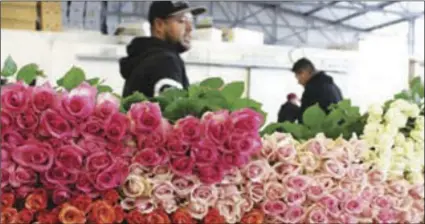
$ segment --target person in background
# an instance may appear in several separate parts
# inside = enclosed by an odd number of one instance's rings
[[[295,93],[291,93],[287,95],[287,102],[282,105],[281,105],[280,109],[278,113],[278,123],[282,123],[286,121],[293,122],[295,122],[298,118],[300,110],[298,97]]]
[[[316,70],[315,66],[311,61],[306,58],[301,58],[294,64],[292,70],[295,74],[299,84],[304,87],[304,91],[301,100],[301,105],[298,122],[302,123],[302,116],[306,109],[318,103],[319,106],[327,113],[329,113],[329,107],[331,104],[335,104],[341,101],[343,98],[342,94],[338,86],[334,82],[332,77],[328,76],[325,72]]]
[[[153,97],[159,95],[164,89],[172,87],[186,89],[189,85],[189,81],[185,69],[185,65],[179,54],[191,49],[191,37],[193,17],[203,13],[207,10],[201,7],[190,7],[187,2],[181,1],[154,1],[150,6],[148,18],[151,26],[151,37],[135,37],[127,47],[127,52],[128,56],[120,59],[119,63],[120,67],[120,72],[125,81],[123,92],[123,97],[130,95],[136,91],[143,93],[146,97]]]

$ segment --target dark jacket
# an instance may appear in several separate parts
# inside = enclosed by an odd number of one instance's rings
[[[282,123],[286,121],[293,122],[295,122],[298,118],[300,111],[300,107],[288,101],[280,107],[280,109],[278,113],[278,123]]]
[[[166,88],[171,87],[176,87],[185,89],[189,86],[189,82],[186,73],[183,60],[181,58],[177,49],[173,46],[161,40],[154,37],[136,37],[127,47],[127,52],[128,56],[120,59],[120,72],[125,81],[123,92],[123,97],[130,95],[137,90],[148,97],[153,97]]]
[[[326,113],[330,113],[328,108],[331,104],[335,104],[343,100],[342,94],[338,86],[334,83],[333,78],[327,75],[323,72],[319,72],[311,78],[307,84],[306,84],[304,92],[302,96],[300,114],[299,121],[302,122],[302,115],[308,107],[312,106],[317,103]]]

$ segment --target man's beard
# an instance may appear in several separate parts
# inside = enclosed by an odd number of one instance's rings
[[[189,49],[183,45],[180,41],[175,40],[175,38],[174,38],[170,35],[168,34],[170,33],[166,33],[165,38],[164,38],[166,42],[173,46],[179,53],[181,53],[185,52]]]

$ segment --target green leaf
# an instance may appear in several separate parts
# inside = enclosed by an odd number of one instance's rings
[[[230,107],[226,99],[221,93],[220,91],[216,90],[208,90],[201,94],[201,95],[199,98],[205,105],[213,111],[221,109],[231,109],[228,107]]]
[[[191,98],[195,98],[199,96],[200,94],[204,92],[201,86],[197,85],[191,85],[190,87],[189,85],[188,92],[188,96]]]
[[[285,121],[287,122],[282,123],[284,124],[282,125],[286,132],[291,134],[297,139],[303,139],[305,136],[305,128],[303,125],[289,122]]]
[[[231,106],[232,111],[233,110],[236,110],[244,108],[250,108],[256,110],[256,111],[261,110],[262,104],[254,100],[247,98],[242,98],[235,100]]]
[[[107,92],[113,92],[113,90],[110,86],[104,85],[98,85],[97,87],[98,93]]]
[[[186,90],[175,88],[168,88],[159,95],[168,99],[173,100],[180,98],[183,98],[188,96],[188,92]]]
[[[233,82],[224,86],[224,87],[221,91],[221,92],[228,102],[231,103],[242,96],[244,91],[244,82]]]
[[[18,71],[17,76],[17,80],[22,80],[26,83],[29,84],[36,78],[39,69],[37,64],[32,63],[24,66]]]
[[[183,98],[173,102],[166,107],[163,113],[164,117],[172,121],[176,121],[181,118],[185,117],[189,115],[192,115],[199,118],[204,107],[204,105],[198,101],[194,99]]]
[[[322,110],[318,104],[315,104],[315,105],[308,108],[307,109],[304,113],[303,116],[303,123],[310,128],[315,130],[320,129],[326,117],[326,113]]]
[[[15,74],[17,70],[17,66],[15,62],[10,55],[6,58],[6,59],[4,63],[3,68],[1,72],[1,76],[2,76],[6,77],[11,76]]]
[[[264,127],[260,133],[261,136],[263,136],[267,134],[269,135],[274,133],[278,131],[282,131],[284,130],[284,126],[283,123],[271,123],[269,124],[265,127]]]
[[[323,125],[324,129],[327,130],[331,128],[333,128],[338,125],[338,123],[342,121],[344,116],[343,117],[343,113],[339,109],[335,109],[331,111],[330,112],[324,120]]]
[[[91,86],[94,86],[99,84],[100,78],[94,78],[86,80]]]
[[[70,90],[76,87],[86,80],[84,71],[81,68],[73,66],[65,75],[63,78],[63,80],[61,83],[63,87],[69,91]]]
[[[121,101],[121,104],[124,111],[128,111],[133,103],[136,103],[141,102],[147,100],[147,97],[143,94],[137,91],[133,93],[133,94],[126,97]]]
[[[209,78],[205,80],[200,83],[200,86],[205,87],[211,88],[213,89],[217,89],[221,88],[224,84],[224,82],[221,78],[215,77],[213,78]]]

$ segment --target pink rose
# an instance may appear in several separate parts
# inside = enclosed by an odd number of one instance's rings
[[[48,109],[54,109],[57,107],[58,103],[55,90],[53,89],[49,83],[46,83],[41,86],[37,86],[33,88],[32,99],[31,98],[32,104],[32,108],[38,113],[39,113]]]
[[[241,195],[240,208],[242,213],[245,213],[251,211],[254,207],[254,202],[248,194],[243,194]]]
[[[90,116],[94,111],[95,103],[96,99],[97,89],[84,82],[84,83],[80,84],[77,88],[73,89],[68,93],[63,93],[61,101],[61,107],[60,107],[64,117],[72,121],[77,119],[78,120],[86,118]]]
[[[268,200],[273,201],[279,200],[283,198],[286,191],[285,187],[281,183],[277,182],[269,182],[265,184],[265,195]]]
[[[285,161],[289,162],[293,161],[296,155],[296,150],[294,146],[295,145],[290,144],[286,144],[278,147],[276,152],[279,159],[279,161]]]
[[[334,196],[330,195],[326,195],[319,199],[319,203],[322,207],[326,208],[328,212],[331,211],[335,211],[336,208],[338,208],[339,202]]]
[[[103,191],[115,188],[119,186],[123,183],[125,179],[128,174],[128,165],[124,163],[118,162],[120,161],[115,161],[115,163],[107,169],[103,171],[102,171],[96,176],[95,181],[94,187],[98,190]]]
[[[195,162],[193,158],[189,157],[181,156],[183,157],[178,157],[171,159],[171,169],[175,174],[183,176],[187,175],[191,175],[193,171],[194,165]]]
[[[161,182],[155,185],[153,189],[153,196],[159,200],[163,201],[174,200],[174,188],[170,181],[164,181],[166,182]]]
[[[191,116],[187,116],[187,117],[181,119],[176,122],[175,127],[175,131],[180,134],[180,138],[184,143],[189,144],[193,144],[199,141],[200,141],[201,137],[203,134],[203,125],[199,119],[195,117]]]
[[[110,116],[110,117],[107,121],[104,128],[106,137],[110,140],[113,141],[117,142],[121,141],[126,133],[128,124],[128,120],[126,116],[125,115],[118,112],[114,114]]]
[[[382,184],[385,180],[385,175],[382,171],[375,169],[374,170],[370,170],[367,175],[368,175],[368,182],[372,185],[378,185]]]
[[[264,119],[262,115],[255,111],[249,108],[246,108],[232,112],[231,117],[232,122],[236,133],[258,133],[259,128],[260,128],[264,121]]]
[[[36,114],[28,110],[26,111],[21,113],[17,115],[16,122],[17,126],[24,131],[34,131],[37,127],[39,123],[38,115],[37,117]]]
[[[275,139],[267,139],[267,136],[262,142],[262,146],[260,155],[262,156],[260,157],[266,159],[271,162],[275,162],[279,159],[278,158],[276,154],[276,147],[277,142],[275,142]],[[270,136],[269,138],[271,138]]]
[[[390,194],[395,196],[396,197],[401,198],[406,197],[408,196],[409,188],[409,183],[405,180],[400,180],[396,181],[391,181],[387,186],[387,190],[389,193]]]
[[[236,223],[240,218],[241,217],[240,212],[240,208],[236,202],[234,200],[230,199],[221,199],[217,201],[216,207],[219,211],[219,212],[225,219],[227,223]]]
[[[315,180],[318,184],[319,182],[320,184],[325,190],[329,191],[335,189],[337,187],[336,183],[333,178],[328,175],[316,175]]]
[[[162,120],[162,116],[159,104],[155,103],[147,102],[138,103],[132,104],[130,109],[128,112],[130,119],[130,127],[131,131],[135,134],[141,134],[148,133],[154,131],[161,126]]]
[[[182,156],[186,155],[186,154],[190,148],[190,145],[182,142],[178,134],[174,133],[174,134],[169,135],[167,139],[166,146],[167,151],[173,156]]]
[[[112,94],[108,92],[103,92],[98,95],[94,113],[96,116],[102,119],[107,120],[113,114],[119,111],[119,107],[120,103],[118,98]]]
[[[128,198],[128,197],[121,200],[120,205],[123,209],[128,211],[131,210],[135,209],[136,207],[136,199],[134,198]]]
[[[198,201],[205,204],[209,206],[214,206],[218,198],[218,192],[216,188],[212,186],[202,185],[200,185],[193,189],[193,190],[190,197],[192,201]]]
[[[268,176],[270,173],[271,169],[269,166],[268,162],[265,160],[253,160],[255,161],[251,161],[249,164],[245,166],[244,171],[245,176],[251,181],[256,182],[261,182],[265,180]]]
[[[377,193],[372,186],[366,186],[362,191],[360,195],[361,199],[365,201],[369,201],[373,200],[373,199],[377,194]]]
[[[109,154],[108,153],[99,151],[100,152],[95,152],[88,155],[85,161],[85,169],[90,173],[96,173],[98,172],[106,169],[113,165],[113,161],[114,161],[113,157]]]
[[[173,175],[170,166],[167,164],[163,164],[165,165],[156,166],[158,167],[153,168],[152,172],[153,176],[154,174],[155,180],[169,180],[172,175]]]
[[[9,185],[10,183],[11,176],[13,175],[13,172],[15,172],[16,166],[14,163],[9,163],[9,165],[8,166],[4,166],[2,163],[1,174],[1,189],[2,189]]]
[[[61,148],[57,149],[56,154],[55,163],[56,165],[61,167],[67,169],[68,172],[75,173],[79,173],[81,170],[83,163],[83,159],[81,153],[74,147],[70,145],[66,146],[62,146]]]
[[[423,199],[424,197],[424,185],[422,184],[417,184],[413,186],[412,186],[410,190],[409,189],[409,194],[413,199],[418,200]]]
[[[212,112],[208,112],[204,114],[202,118],[202,122],[205,126],[205,135],[208,139],[214,143],[219,145],[223,144],[233,131],[232,122],[230,119],[229,111],[222,111]]]
[[[199,201],[192,201],[194,200],[190,201],[188,207],[188,211],[191,216],[192,217],[196,219],[201,220],[207,215],[208,211],[208,205]]]
[[[220,159],[221,165],[224,170],[229,170],[233,167],[237,167],[240,168],[244,166],[249,160],[249,159],[247,156],[236,153],[223,153],[225,154],[221,154]]]
[[[347,200],[342,204],[344,204],[343,207],[344,210],[347,214],[356,215],[360,214],[363,210],[363,205],[361,200],[357,198],[352,198]]]
[[[31,186],[21,185],[23,186],[18,187],[15,192],[15,197],[19,199],[25,199],[28,195],[34,191],[35,191],[35,188]]]
[[[15,148],[12,153],[12,157],[15,162],[21,166],[30,168],[38,172],[44,172],[48,170],[52,167],[54,159],[54,153],[51,148],[44,144],[30,143]]]
[[[24,138],[19,132],[15,131],[13,127],[9,127],[9,128],[1,130],[1,141],[2,145],[5,144],[7,144],[14,147],[22,145],[24,142]]]
[[[133,161],[138,163],[146,167],[153,167],[164,164],[164,162],[168,161],[168,155],[163,153],[165,151],[159,148],[145,148],[136,154],[136,155],[133,159]]]
[[[304,208],[300,206],[290,206],[286,211],[283,217],[285,223],[299,223],[304,219],[305,213]]]
[[[258,203],[264,199],[265,192],[264,189],[264,185],[261,183],[248,182],[246,191],[250,196],[252,200],[256,203]]]
[[[376,220],[380,223],[396,223],[397,221],[396,222],[397,217],[397,213],[393,210],[392,209],[388,209],[382,208],[384,209],[380,209],[376,217]]]
[[[26,110],[29,104],[30,98],[32,94],[32,89],[27,86],[22,82],[18,82],[16,83],[3,86],[2,85],[1,92],[1,104],[2,110],[6,110],[15,113],[21,112]]]
[[[104,133],[104,125],[105,121],[102,119],[98,117],[92,116],[90,116],[86,121],[79,126],[79,131],[80,131],[82,135],[91,135],[99,137],[103,137]]]
[[[289,190],[291,191],[286,192],[285,199],[286,203],[290,206],[298,205],[302,205],[306,200],[306,194],[301,191]]]
[[[93,136],[84,136],[83,138],[79,140],[78,145],[77,143],[76,148],[80,149],[80,151],[84,154],[89,153],[102,152],[106,149],[108,145],[104,138],[97,137]]]
[[[330,159],[325,162],[324,165],[325,172],[329,174],[332,177],[336,179],[340,179],[344,177],[346,173],[346,171],[344,167],[343,168],[343,164],[336,160]]]
[[[72,136],[72,128],[68,121],[57,112],[50,109],[48,109],[42,113],[40,120],[40,126],[39,133],[43,136],[48,137],[52,136],[56,138],[63,138]]]
[[[331,193],[334,197],[340,201],[345,201],[347,200],[352,196],[348,190],[349,189],[342,188],[338,188],[334,190]]]
[[[164,209],[167,214],[170,214],[176,211],[178,208],[177,204],[175,200],[163,200],[158,203],[158,207],[159,206]]]
[[[218,163],[213,165],[203,166],[201,167],[197,166],[197,168],[198,176],[202,183],[207,184],[214,184],[220,182],[223,178],[223,170]]]
[[[311,140],[307,147],[308,147],[308,150],[313,153],[313,155],[317,157],[321,157],[326,152],[326,148],[325,147],[319,140],[315,139],[313,140]]]
[[[313,201],[317,201],[325,195],[325,190],[322,186],[318,184],[313,184],[315,185],[310,185],[307,189],[307,196],[309,199]]]
[[[353,165],[355,164],[351,165],[350,169],[348,169],[347,175],[350,180],[353,181],[358,182],[362,182],[367,178],[366,174],[366,170],[360,165]]]
[[[393,205],[392,201],[387,197],[382,196],[378,196],[373,199],[372,207],[373,206],[379,208],[391,208]]]
[[[196,165],[200,166],[209,165],[216,163],[219,158],[219,153],[217,149],[214,145],[215,144],[210,144],[203,141],[198,144],[192,148],[191,152],[191,156],[192,156],[196,164]]]
[[[309,213],[307,218],[307,222],[310,223],[329,223],[328,217],[323,209],[319,207],[314,207]]]
[[[93,198],[99,194],[95,192],[95,190],[93,182],[94,180],[91,179],[88,174],[84,173],[81,173],[78,177],[78,179],[76,183],[76,189],[77,189],[83,193],[87,194],[91,197]]]
[[[286,184],[288,188],[299,191],[303,191],[307,189],[310,184],[311,180],[306,176],[300,175],[296,176],[289,176],[286,181]]]
[[[221,183],[224,184],[230,184],[237,185],[243,183],[243,177],[239,168],[233,167],[225,173],[223,179]]]
[[[341,214],[338,218],[339,222],[342,223],[350,224],[353,223],[358,223],[359,221],[356,217],[348,214]]]
[[[164,145],[166,138],[162,132],[156,131],[148,134],[144,134],[140,135],[137,136],[137,145],[138,149],[153,148]],[[175,143],[179,143],[180,145],[180,141]]]
[[[143,214],[148,214],[153,212],[155,208],[155,204],[152,199],[146,198],[140,198],[142,199],[137,199],[135,202],[135,208],[141,212]]]
[[[68,190],[70,189],[61,188],[59,189],[54,190],[52,196],[53,202],[55,205],[59,205],[70,200],[72,196],[70,191]]]
[[[54,185],[62,186],[66,186],[68,184],[74,183],[76,182],[78,178],[78,174],[72,173],[71,173],[66,169],[62,167],[56,166],[54,166],[46,172],[44,173],[44,177],[47,182],[48,183]]]
[[[240,193],[238,187],[234,185],[220,185],[220,187],[218,189],[218,197],[222,199],[229,198],[233,198],[237,197],[239,198]]]
[[[263,212],[267,215],[274,216],[285,213],[288,207],[287,206],[284,202],[278,200],[276,201],[272,201],[268,200],[262,203],[262,208]]]
[[[1,150],[1,164],[0,164],[3,169],[3,167],[7,167],[13,162],[12,160],[11,153],[9,153],[13,150],[7,145],[1,144],[2,149]]]
[[[10,127],[14,125],[14,120],[9,112],[7,112],[2,109],[1,111],[0,120],[1,123],[0,124],[2,129],[8,129],[6,128]]]
[[[301,169],[302,168],[298,166],[300,165],[295,164],[291,164],[286,162],[280,162],[278,163],[277,163],[272,167],[275,172],[281,180],[285,179],[287,176],[292,175],[297,175],[300,173]]]
[[[262,144],[261,139],[258,134],[237,134],[233,133],[230,137],[225,143],[223,147],[220,147],[221,151],[225,153],[239,153],[243,155],[250,155],[253,153],[259,152],[261,149]]]
[[[197,182],[196,183],[197,178],[191,177],[174,176],[171,182],[178,196],[183,197],[188,196],[196,186]]]
[[[12,172],[14,173],[10,173],[10,184],[14,187],[16,188],[22,185],[27,185],[31,186],[35,184],[36,184],[37,179],[37,175],[32,169],[24,168],[20,166],[19,166]]]

